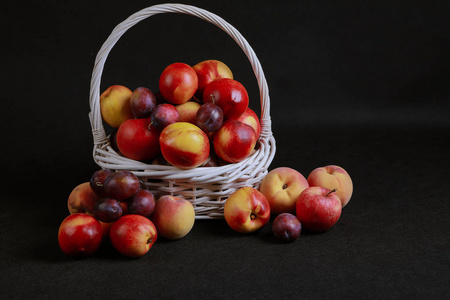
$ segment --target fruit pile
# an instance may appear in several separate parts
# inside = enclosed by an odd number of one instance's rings
[[[91,180],[75,187],[68,197],[68,206],[70,214],[60,225],[58,236],[59,244],[63,252],[70,256],[80,257],[94,254],[100,246],[103,239],[109,238],[114,248],[121,254],[131,257],[141,257],[148,252],[159,236],[168,239],[175,240],[185,237],[193,228],[195,221],[195,212],[192,203],[180,197],[165,195],[156,200],[153,194],[141,187],[139,180],[135,175],[127,171],[98,170],[92,175]],[[283,241],[292,242],[300,236],[302,229],[312,232],[323,232],[334,226],[341,216],[342,208],[348,204],[353,192],[353,183],[348,173],[341,167],[333,165],[314,169],[306,179],[300,172],[288,167],[279,167],[272,170],[261,181],[259,190],[249,186],[240,188],[230,195],[224,205],[224,218],[229,227],[236,232],[243,233],[255,232],[266,226],[273,216],[272,230],[275,237]]]
[[[122,85],[112,85],[100,95],[100,107],[102,119],[115,130],[110,138],[112,146],[117,152],[130,159],[158,164],[167,164],[183,169],[189,169],[201,166],[214,166],[242,161],[253,153],[260,134],[260,122],[255,112],[249,108],[249,98],[245,87],[233,77],[231,70],[223,63],[217,60],[205,60],[192,67],[184,63],[173,63],[164,69],[159,80],[159,92],[155,93],[144,87],[138,87],[133,91]]]

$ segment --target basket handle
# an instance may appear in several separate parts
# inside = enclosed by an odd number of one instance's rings
[[[153,15],[164,13],[181,13],[198,17],[215,25],[230,35],[234,40],[243,50],[250,62],[256,77],[260,92],[261,116],[261,137],[268,137],[272,135],[271,129],[270,108],[270,100],[267,82],[260,63],[256,55],[251,47],[246,40],[235,28],[220,17],[212,13],[194,6],[179,4],[158,4],[138,11],[116,26],[97,54],[90,84],[90,111],[89,116],[95,145],[103,144],[107,142],[106,134],[102,123],[102,119],[100,109],[100,82],[105,62],[109,53],[118,40],[126,31],[139,22]]]

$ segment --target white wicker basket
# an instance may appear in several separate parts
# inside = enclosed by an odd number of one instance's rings
[[[138,176],[149,190],[157,197],[163,194],[169,194],[182,197],[190,201],[194,206],[197,219],[223,218],[223,204],[229,195],[237,189],[244,186],[258,187],[275,155],[275,140],[271,132],[270,105],[268,86],[261,65],[253,50],[242,35],[235,28],[218,16],[205,10],[192,6],[180,4],[161,4],[146,8],[137,12],[118,25],[114,29],[97,54],[91,80],[90,93],[90,111],[89,116],[92,129],[94,143],[93,156],[95,161],[101,168],[115,170],[129,170]],[[162,13],[180,13],[194,16],[212,23],[230,35],[246,54],[251,64],[257,80],[260,92],[261,116],[261,133],[256,152],[241,162],[217,167],[199,167],[194,169],[184,170],[171,166],[148,164],[126,158],[120,155],[112,148],[103,126],[99,103],[100,93],[100,81],[105,62],[110,51],[122,35],[130,28],[139,22],[151,16]]]

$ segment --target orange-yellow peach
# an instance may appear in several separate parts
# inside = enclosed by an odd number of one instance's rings
[[[155,209],[151,217],[151,219],[156,227],[158,234],[159,235],[168,239],[175,240],[186,236],[191,230],[195,222],[195,211],[193,205],[188,201],[179,197],[168,195],[164,195],[157,200]]]
[[[259,138],[260,134],[261,127],[259,118],[253,110],[249,108],[247,108],[243,115],[240,116],[237,120],[249,125],[255,130],[257,138]]]
[[[198,89],[196,94],[197,98],[202,99],[204,90],[207,85],[211,82],[217,79],[222,78],[226,78],[233,79],[233,75],[230,69],[227,65],[220,61],[211,59],[212,60],[206,60],[199,63],[193,66],[193,68],[197,74],[198,78]]]
[[[309,187],[309,185],[305,177],[297,171],[288,167],[279,167],[270,171],[263,179],[260,185],[260,191],[265,195],[269,202],[272,214],[290,213],[295,215],[296,209],[296,203],[297,199],[303,190]]]
[[[193,101],[189,101],[182,104],[177,105],[176,108],[179,114],[179,122],[187,122],[195,125],[196,123],[196,115],[198,110],[201,106],[201,104],[197,102]]]
[[[130,100],[132,93],[132,91],[126,87],[121,85],[113,85],[104,91],[100,96],[100,104],[101,114],[104,121],[109,125],[114,128],[118,128],[122,122],[128,119],[134,118],[131,109]]]
[[[197,167],[206,162],[210,153],[210,145],[208,137],[198,126],[185,122],[177,122],[171,124],[164,128],[160,135],[159,141],[160,141],[161,152],[166,161],[172,165],[182,169],[189,169]]]
[[[350,200],[353,192],[353,185],[352,180],[346,170],[339,166],[335,165],[328,165],[328,166],[316,168],[310,173],[307,179],[310,186],[318,186],[326,188],[332,190],[336,188],[337,189],[336,193],[340,199],[342,203],[342,207],[346,206]]]
[[[96,202],[100,199],[98,195],[93,191],[90,185],[90,182],[84,182],[75,187],[70,194],[68,198],[68,207],[70,214],[79,213],[85,213],[91,215],[93,214],[93,209]]]

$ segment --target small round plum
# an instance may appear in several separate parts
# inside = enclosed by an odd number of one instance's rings
[[[106,192],[104,190],[104,183],[106,179],[109,175],[113,173],[113,171],[108,169],[100,169],[93,173],[90,180],[90,186],[91,188],[95,193],[101,197],[105,197],[106,196]]]
[[[122,171],[117,171],[109,175],[106,179],[104,185],[104,189],[107,195],[119,201],[127,199],[135,195],[138,191],[140,187],[140,182],[138,177],[134,174],[129,171],[121,170]]]
[[[213,103],[206,103],[201,106],[197,112],[196,119],[196,125],[206,132],[214,132],[220,129],[222,125],[224,117],[222,109],[218,106]]]
[[[128,213],[141,215],[145,217],[149,217],[153,212],[156,204],[154,194],[149,191],[145,189],[141,189],[127,202],[128,206],[128,211],[130,212]]]
[[[121,217],[123,212],[121,207],[120,202],[113,198],[107,197],[101,199],[95,204],[93,212],[94,212],[94,217],[98,220],[106,223],[113,222],[120,218]]]
[[[155,109],[157,101],[155,96],[152,91],[147,88],[143,87],[137,87],[131,95],[130,101],[131,111],[136,118],[146,118],[150,117],[151,113]]]
[[[273,222],[272,229],[273,233],[276,238],[286,242],[291,242],[295,240],[300,236],[302,227],[300,222],[298,218],[292,214],[288,213],[282,213],[275,218]]]
[[[180,117],[178,111],[174,105],[165,103],[166,104],[161,104],[157,106],[154,110],[151,115],[151,125],[160,130],[164,129],[167,126],[173,123],[178,122]]]

